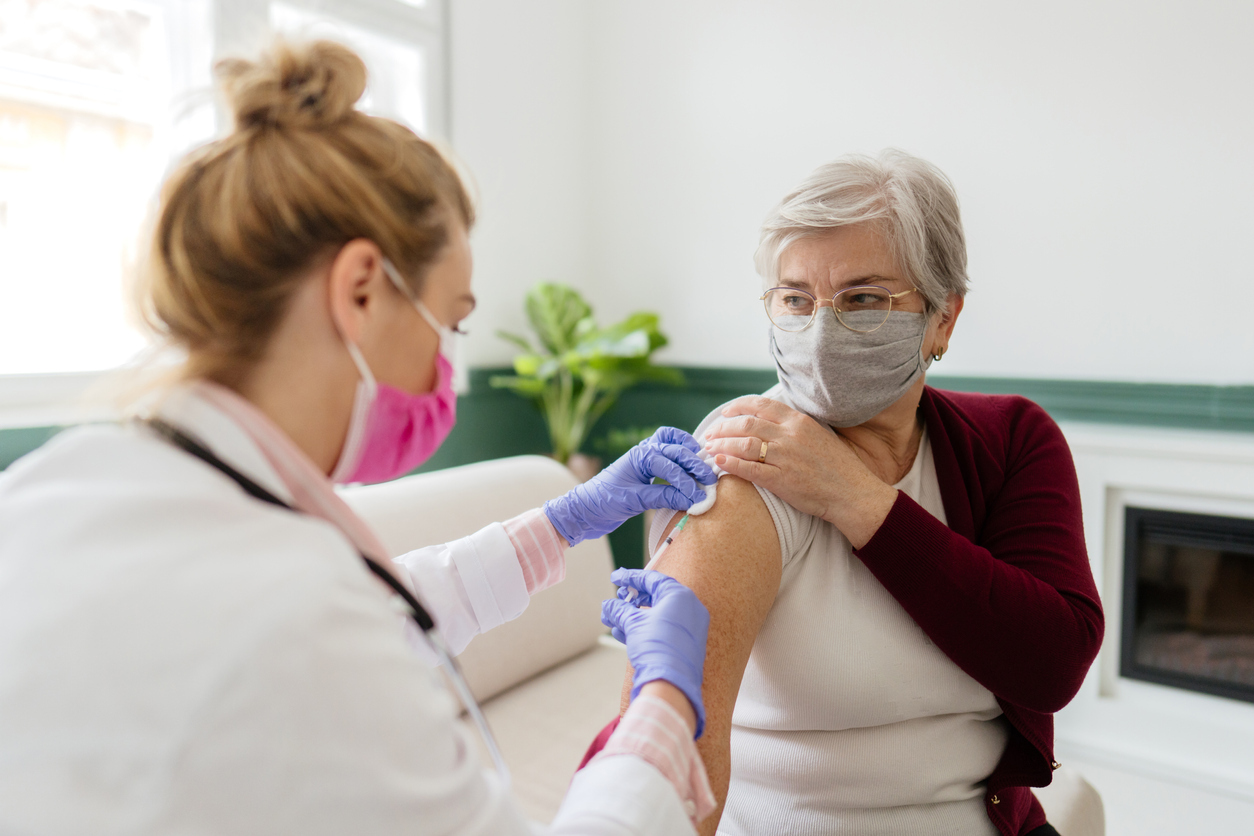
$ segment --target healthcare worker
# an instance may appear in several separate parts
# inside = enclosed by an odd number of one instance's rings
[[[143,420],[67,432],[0,476],[0,834],[529,834],[500,774],[478,762],[473,734],[435,666],[415,657],[415,648],[434,660],[441,641],[456,653],[475,635],[521,614],[532,594],[562,579],[566,546],[603,534],[648,507],[687,508],[713,479],[686,433],[664,429],[591,481],[538,509],[460,540],[387,560],[377,539],[332,490],[332,482],[381,481],[405,473],[435,450],[455,421],[448,342],[474,304],[467,233],[473,211],[459,178],[433,147],[402,126],[353,109],[365,86],[364,64],[343,46],[323,42],[277,46],[259,62],[232,61],[218,67],[237,123],[232,133],[186,158],[163,187],[142,300],[147,320],[187,357],[179,382],[165,388]],[[658,573],[618,572],[615,582],[639,590],[644,609],[615,599],[603,611],[636,671],[633,702],[607,749],[577,775],[549,833],[688,833],[714,803],[693,740],[702,727],[701,680],[709,615],[688,588]],[[414,622],[397,614],[401,596]]]

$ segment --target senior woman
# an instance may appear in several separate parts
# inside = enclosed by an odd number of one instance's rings
[[[779,383],[762,397],[739,398],[709,416],[695,434],[724,473],[713,508],[673,535],[678,514],[656,523],[651,544],[670,530],[673,542],[653,566],[693,587],[712,614],[705,684],[708,729],[700,747],[722,809],[702,830],[733,834],[1054,834],[1029,787],[1051,782],[1053,714],[1075,695],[1101,643],[1103,615],[1086,554],[1075,470],[1063,434],[1040,407],[1020,397],[948,393],[925,386],[925,371],[949,348],[967,288],[965,245],[956,196],[948,179],[932,165],[903,153],[889,152],[876,159],[852,156],[818,168],[766,220],[756,258]]]

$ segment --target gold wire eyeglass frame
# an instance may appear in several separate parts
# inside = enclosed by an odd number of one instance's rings
[[[766,290],[760,298],[769,320],[773,326],[789,333],[798,333],[810,327],[813,323],[825,301],[829,304],[841,325],[856,333],[872,333],[882,327],[887,322],[894,301],[913,292],[920,292],[916,286],[895,294],[889,292],[887,288],[879,286],[857,286],[843,289],[832,296],[830,300],[821,300],[814,294],[804,289],[793,287],[776,287]],[[844,322],[836,300],[841,296],[850,292],[872,290],[884,293],[889,300],[889,308],[885,313],[884,321],[874,328],[865,331],[853,328]],[[777,324],[771,316],[768,297],[775,291],[786,291],[808,296],[815,304],[809,320],[802,328],[789,332]]]

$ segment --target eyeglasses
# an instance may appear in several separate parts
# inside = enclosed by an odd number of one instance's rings
[[[887,320],[896,299],[919,290],[916,286],[895,294],[880,286],[860,286],[843,289],[831,298],[830,304],[839,322],[850,330],[861,333],[870,333],[881,327]],[[787,332],[800,332],[812,324],[819,308],[826,304],[826,300],[821,302],[814,294],[800,288],[778,287],[766,291],[761,298],[769,319],[775,327]]]

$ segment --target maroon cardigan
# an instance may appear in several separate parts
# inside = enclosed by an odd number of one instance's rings
[[[1045,823],[1045,814],[1028,787],[1049,785],[1053,767],[1053,714],[1074,698],[1100,647],[1105,623],[1084,541],[1079,490],[1071,453],[1058,426],[1039,406],[1021,397],[949,392],[925,387],[920,406],[929,434],[948,527],[902,492],[874,537],[855,553],[949,659],[995,694],[1011,728],[1006,750],[987,782],[985,797],[987,814],[1003,836],[1021,836]],[[603,746],[617,720],[599,734],[583,763]]]

